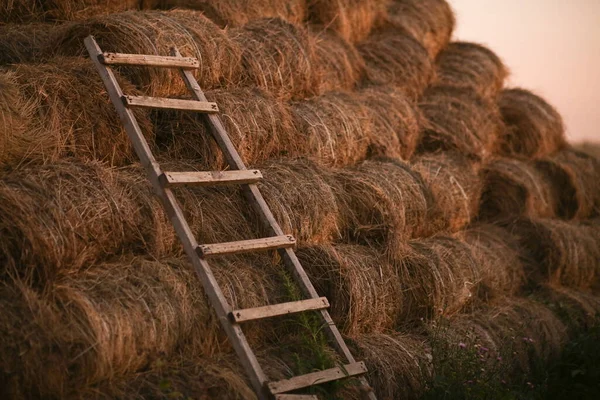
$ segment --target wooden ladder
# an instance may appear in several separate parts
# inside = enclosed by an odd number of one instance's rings
[[[262,177],[260,171],[247,169],[230,139],[218,115],[218,105],[208,102],[191,71],[199,67],[198,59],[182,57],[177,49],[173,47],[171,56],[103,53],[92,35],[84,39],[87,50],[102,79],[137,154],[155,191],[162,203],[218,317],[248,376],[259,399],[298,400],[318,400],[317,395],[289,394],[315,385],[356,376],[367,399],[377,400],[364,375],[367,371],[364,362],[356,362],[327,310],[329,303],[325,296],[320,298],[293,250],[296,240],[290,235],[285,235],[273,215],[257,186]],[[244,322],[313,310],[319,312],[330,341],[344,359],[345,365],[279,381],[268,381],[240,326]],[[167,172],[162,170],[153,155],[132,111],[135,107],[144,107],[193,111],[202,113],[231,170],[211,172]],[[172,191],[171,187],[197,185],[218,185],[235,184],[240,185],[247,200],[253,207],[272,236],[265,238],[218,244],[198,244]],[[228,303],[208,264],[208,258],[220,255],[276,249],[308,299],[304,300],[241,310],[233,310]],[[196,100],[186,100],[124,95],[111,68],[112,64],[172,68],[179,68],[185,84]]]

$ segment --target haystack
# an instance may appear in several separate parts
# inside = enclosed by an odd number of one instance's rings
[[[320,295],[329,298],[331,306],[330,312],[337,326],[346,334],[353,336],[363,333],[378,333],[393,329],[398,322],[403,308],[402,282],[391,264],[385,260],[381,252],[368,246],[352,245],[327,245],[300,247],[297,253],[299,258]]]
[[[360,42],[369,36],[374,27],[380,24],[385,15],[387,3],[391,0],[307,0],[309,13],[308,18],[310,22],[323,25],[333,30],[346,40],[353,43]]]
[[[201,87],[205,89],[228,84],[240,77],[241,48],[225,34],[226,33],[200,12],[187,10],[174,10],[161,12],[153,11],[120,13],[91,19],[69,25],[62,30],[51,49],[61,55],[87,55],[83,42],[88,35],[94,35],[102,50],[108,52],[169,55],[171,47],[176,46],[183,56],[194,57],[200,61],[200,67],[195,73]],[[152,96],[173,96],[188,93],[178,71],[164,68],[128,67],[119,70],[143,91]]]
[[[548,283],[575,288],[588,288],[596,284],[600,274],[600,235],[594,234],[594,228],[581,223],[569,222],[552,219],[532,219],[522,218],[510,225],[510,230],[518,239],[527,258],[527,263],[526,267],[529,279],[534,283]]]
[[[570,149],[566,149],[551,156],[543,158],[536,163],[537,168],[543,171],[547,179],[551,180],[555,189],[555,195],[558,201],[558,217],[582,219],[600,214],[600,160],[581,152]]]
[[[479,159],[484,158],[490,154],[497,138],[501,131],[501,121],[492,104],[474,93],[464,89],[444,86],[433,86],[428,88],[420,100],[419,105],[424,117],[421,140],[417,149],[419,153],[425,153],[450,150],[459,152],[466,156]]]
[[[83,159],[95,159],[102,160],[114,165],[120,165],[132,161],[135,157],[126,133],[109,99],[100,77],[89,60],[59,57],[46,64],[18,64],[1,72],[4,89],[0,104],[0,113],[5,122],[0,128],[0,164],[18,164],[26,160],[49,161],[71,156]],[[142,110],[136,110],[135,114],[144,134],[153,142],[153,130],[148,113]],[[139,94],[127,80],[119,78],[120,83],[125,90],[132,94]]]
[[[305,28],[291,24],[278,18],[266,18],[252,21],[243,27],[229,31],[229,38],[242,50],[241,65],[241,78],[245,83],[258,86],[282,98],[305,98],[317,94],[319,73],[314,63],[315,44],[314,39]]]
[[[557,199],[554,195],[553,182],[537,169],[532,161],[507,158],[496,158],[483,165],[482,170],[483,189],[479,217],[484,220],[495,220],[502,219],[512,216],[518,216],[523,215],[533,217],[555,217],[557,208]]]
[[[53,24],[39,23],[33,23],[29,24],[12,24],[0,25],[0,65],[18,63],[26,63],[44,61],[44,55],[48,45],[52,40],[52,35],[56,30]]]
[[[47,1],[27,0],[12,0],[0,5],[0,22],[13,22],[17,23],[39,21],[53,21],[75,20],[100,15],[135,9],[139,8],[140,0],[81,0],[73,1],[51,0]]]
[[[447,229],[453,232],[459,231],[467,225],[476,217],[478,212],[482,186],[478,174],[478,165],[460,154],[453,152],[444,152],[442,153],[426,154],[415,157],[412,161],[412,168],[421,175],[433,194],[436,206],[439,210],[440,221],[438,221],[439,229]]]
[[[455,237],[438,235],[427,239],[414,240],[406,242],[392,257],[404,288],[404,299],[403,316],[406,321],[425,317],[428,318],[452,315],[462,310],[471,302],[481,278],[481,270],[486,266],[478,264],[469,245]]]
[[[282,155],[293,155],[298,153],[298,149],[305,150],[306,146],[293,123],[290,107],[287,103],[279,100],[267,92],[257,88],[238,88],[230,90],[220,89],[205,92],[208,100],[216,102],[219,106],[221,119],[234,145],[247,165],[254,166],[270,158]],[[201,115],[188,112],[173,112],[157,111],[152,115],[157,125],[156,134],[159,148],[164,149],[164,156],[168,159],[189,159],[206,170],[222,170],[227,166],[222,153],[213,138]]]
[[[427,49],[431,58],[434,59],[441,49],[445,47],[450,40],[455,24],[455,17],[451,7],[446,0],[392,0],[388,10],[387,23],[392,26],[406,30]]]
[[[289,1],[271,0],[220,0],[216,1],[210,0],[156,0],[160,8],[180,8],[196,10],[200,11],[218,25],[223,28],[230,27],[240,27],[251,21],[261,18],[280,18],[294,24],[299,24],[303,22],[305,18],[307,9],[306,0],[293,0]]]
[[[520,155],[527,157],[537,158],[549,155],[565,147],[566,143],[563,120],[559,113],[543,99],[530,91],[516,88],[502,91],[498,100],[499,107],[506,127],[499,139],[497,144],[498,152],[509,156]]]
[[[436,62],[437,66],[437,78],[440,85],[463,88],[472,90],[482,97],[493,99],[497,96],[503,86],[508,73],[507,69],[500,58],[493,52],[489,49],[479,44],[466,42],[452,42],[437,56]]]
[[[434,75],[434,67],[424,47],[406,32],[396,29],[386,29],[375,32],[359,45],[358,49],[366,64],[365,85],[392,85],[403,91],[410,99],[417,99],[432,80]]]

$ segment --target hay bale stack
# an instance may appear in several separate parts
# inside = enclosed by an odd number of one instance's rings
[[[346,40],[355,43],[360,42],[369,36],[373,28],[380,24],[385,15],[387,3],[391,0],[308,0],[308,18],[309,22],[323,25],[333,30]]]
[[[252,21],[241,28],[234,29],[229,32],[229,37],[242,50],[241,65],[241,76],[244,83],[257,86],[285,99],[296,98],[306,98],[317,94],[318,85],[318,70],[314,63],[315,46],[314,39],[305,28],[291,24],[278,18],[266,18]]]
[[[403,304],[402,284],[392,265],[386,261],[381,252],[367,246],[351,245],[327,245],[303,247],[298,249],[298,256],[319,294],[328,298],[331,305],[330,312],[336,324],[345,334],[353,336],[363,333],[383,332],[394,328],[402,312]]]
[[[337,183],[334,188],[340,209],[340,226],[348,241],[366,244],[375,243],[385,245],[391,253],[407,239],[413,237],[419,237],[430,233],[428,223],[432,219],[433,205],[433,197],[420,176],[402,161],[385,160],[368,160],[355,168],[335,171],[334,178]]]
[[[538,158],[549,155],[565,147],[566,143],[563,120],[557,110],[543,99],[528,90],[516,88],[503,90],[499,95],[498,103],[506,128],[498,139],[496,152],[509,156],[520,155],[533,158]]]
[[[260,187],[266,201],[284,232],[293,234],[299,241],[307,243],[326,243],[339,237],[340,235],[338,203],[332,186],[331,173],[310,160],[300,159],[270,163],[261,168],[264,178]],[[256,214],[252,213],[250,217],[259,225]]]
[[[43,23],[32,23],[30,24],[12,24],[0,25],[0,65],[18,63],[27,63],[43,61],[43,56],[56,31],[55,25]]]
[[[497,137],[501,131],[502,123],[492,104],[472,92],[463,89],[444,86],[432,86],[426,90],[419,102],[420,109],[424,117],[420,142],[417,149],[418,153],[427,153],[441,151],[456,151],[472,158],[481,159],[487,157],[491,152]]]
[[[409,34],[401,30],[393,29],[387,29],[375,32],[359,45],[358,49],[366,64],[364,84],[369,85],[392,85],[402,90],[410,99],[417,99],[434,78],[434,68],[425,48]]]
[[[493,51],[479,44],[466,42],[452,42],[437,56],[436,62],[437,66],[437,77],[440,85],[463,88],[475,91],[480,96],[486,98],[495,99],[502,88],[505,80],[508,75],[508,71],[502,61]]]
[[[584,289],[594,286],[600,276],[600,235],[595,234],[593,227],[584,224],[550,219],[532,219],[522,218],[512,223],[509,230],[518,238],[527,261],[526,266],[530,281],[535,284],[550,282],[551,284]]]
[[[374,387],[377,398],[382,399],[417,399],[424,390],[424,381],[429,374],[427,367],[429,363],[427,356],[428,351],[424,338],[412,335],[396,333],[380,334],[362,335],[351,340],[353,351],[357,358],[365,362],[369,371],[367,378],[370,384]]]
[[[139,7],[140,0],[79,0],[73,1],[51,0],[47,1],[29,0],[11,0],[0,5],[0,22],[10,22],[17,23],[41,21],[57,21],[74,20],[112,13],[135,9]]]
[[[130,12],[109,15],[71,24],[62,30],[51,49],[60,55],[87,55],[83,42],[88,35],[94,35],[102,50],[108,52],[169,55],[171,47],[176,46],[183,56],[196,57],[200,63],[200,68],[194,72],[201,87],[206,89],[234,82],[240,74],[241,49],[226,33],[200,12],[187,10]],[[177,69],[125,67],[118,69],[142,90],[152,96],[174,96],[188,93]]]
[[[101,79],[90,62],[84,59],[59,57],[46,64],[20,64],[0,72],[5,89],[0,100],[0,112],[7,123],[0,126],[0,164],[17,164],[25,160],[36,160],[51,161],[70,156],[85,159],[99,159],[115,165],[121,165],[131,161],[135,158],[132,147],[125,131],[109,99]],[[148,113],[142,110],[136,110],[135,115],[143,132],[152,144],[154,134]],[[132,85],[123,79],[118,78],[124,90],[132,94],[139,94]]]
[[[484,220],[500,220],[510,217],[523,215],[533,217],[555,217],[557,208],[557,200],[554,195],[552,182],[536,168],[532,161],[507,158],[496,158],[482,166],[483,191],[481,201],[479,217]]]
[[[547,303],[552,310],[565,324],[568,327],[571,338],[583,330],[593,329],[597,324],[600,317],[600,298],[592,292],[561,287],[545,285],[535,292],[535,298],[546,305]]]
[[[458,237],[470,247],[474,258],[480,272],[481,278],[478,288],[478,296],[483,300],[488,301],[505,296],[516,295],[525,284],[525,269],[522,251],[518,240],[505,229],[496,225],[479,223],[471,226],[466,230],[459,233]]]
[[[219,106],[221,119],[234,145],[247,165],[254,166],[268,159],[282,155],[295,155],[298,149],[306,145],[294,125],[290,108],[288,104],[277,99],[260,88],[237,88],[231,90],[221,89],[206,91],[207,100],[216,102]],[[199,114],[187,112],[172,112],[158,111],[152,115],[157,124],[156,134],[159,147],[165,151],[165,157],[169,159],[193,159],[195,163],[207,170],[218,170],[225,169],[227,165],[222,153],[213,138],[209,129]]]
[[[583,219],[594,216],[600,213],[600,171],[600,160],[576,150],[566,149],[552,156],[543,158],[536,163],[536,167],[542,171],[553,184],[555,191],[555,197],[558,201],[558,216],[569,219]]]
[[[455,17],[451,7],[446,0],[393,0],[388,9],[387,23],[394,27],[403,29],[407,31],[427,49],[431,58],[434,59],[441,49],[442,49],[449,43],[455,24]]]
[[[261,18],[280,18],[294,24],[300,24],[304,21],[307,9],[306,0],[294,0],[288,1],[270,0],[163,0],[158,0],[158,6],[161,8],[180,8],[196,10],[200,11],[218,25],[223,28],[230,27],[239,27],[244,25],[253,20]]]
[[[318,79],[319,84],[318,93],[322,93],[337,90],[353,90],[363,77],[365,70],[365,62],[356,47],[334,32],[324,27],[317,26],[310,29],[310,33],[313,39],[315,46],[314,62],[318,71],[319,78]]]
[[[481,270],[485,267],[478,264],[471,247],[466,243],[456,237],[439,235],[430,238],[408,241],[392,256],[404,287],[405,302],[403,320],[408,321],[419,318],[431,318],[439,316],[449,316],[455,314],[465,308],[470,302],[481,279]]]
[[[186,262],[179,259],[156,261],[133,259],[92,267],[84,272],[63,277],[46,292],[39,294],[23,288],[20,298],[4,297],[0,300],[10,310],[31,309],[21,315],[13,315],[0,326],[4,339],[1,344],[3,357],[12,358],[9,363],[2,363],[3,368],[14,368],[12,379],[46,397],[61,397],[86,386],[143,370],[160,358],[168,357],[181,347],[192,353],[209,356],[219,348],[228,347],[227,341],[220,329],[220,324],[204,296],[199,281]],[[242,259],[227,258],[213,263],[213,269],[227,299],[233,308],[245,308],[266,305],[274,295],[268,274],[276,272],[267,258]],[[270,328],[263,323],[259,332],[254,325],[244,327],[249,340],[257,342]],[[19,336],[6,336],[21,326],[26,327]],[[18,348],[25,352],[25,357],[13,359]],[[31,337],[38,342],[29,349]],[[2,375],[6,376],[9,371],[3,370]],[[49,358],[56,361],[48,364]]]
[[[452,152],[419,155],[412,160],[412,168],[421,175],[433,194],[436,206],[440,211],[441,220],[437,222],[440,229],[449,229],[452,233],[461,230],[475,218],[478,212],[481,193],[481,182],[478,175],[478,165],[458,153]]]

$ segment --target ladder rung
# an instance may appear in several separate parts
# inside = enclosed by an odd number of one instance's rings
[[[160,176],[160,180],[163,186],[180,186],[184,185],[199,186],[208,186],[228,184],[247,184],[256,183],[262,179],[262,173],[258,170],[233,170],[229,171],[189,172],[165,172]]]
[[[363,374],[367,372],[367,369],[364,362],[355,362],[357,363],[348,364],[342,367],[337,367],[317,372],[307,374],[280,381],[268,383],[268,387],[271,393],[275,395],[300,389],[344,378]]]
[[[231,312],[230,317],[233,321],[238,323],[248,321],[261,319],[280,316],[299,312],[325,309],[329,307],[329,303],[326,297],[322,297],[320,298],[310,299],[265,306],[247,309],[237,310]]]
[[[198,59],[189,57],[179,57],[150,55],[114,53],[106,52],[99,55],[99,61],[106,65],[131,65],[148,66],[174,68],[195,69],[199,68],[200,66]]]
[[[284,248],[291,248],[296,244],[296,240],[290,235],[285,235],[283,236],[279,236],[241,241],[224,243],[199,245],[198,250],[199,255],[204,258],[215,255],[244,253],[257,250],[268,250]]]
[[[154,108],[171,109],[176,110],[193,111],[207,113],[218,113],[219,111],[217,104],[213,102],[205,102],[193,100],[176,99],[141,96],[124,95],[123,100],[124,104],[129,107]]]
[[[319,400],[317,396],[316,395],[296,394],[280,394],[275,396],[275,400]]]

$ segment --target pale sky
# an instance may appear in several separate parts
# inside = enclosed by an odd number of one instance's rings
[[[477,42],[487,45],[502,58],[512,73],[507,85],[530,89],[541,95],[561,112],[566,123],[568,139],[575,142],[585,140],[600,142],[600,0],[449,0],[457,15],[457,28],[454,39]]]

